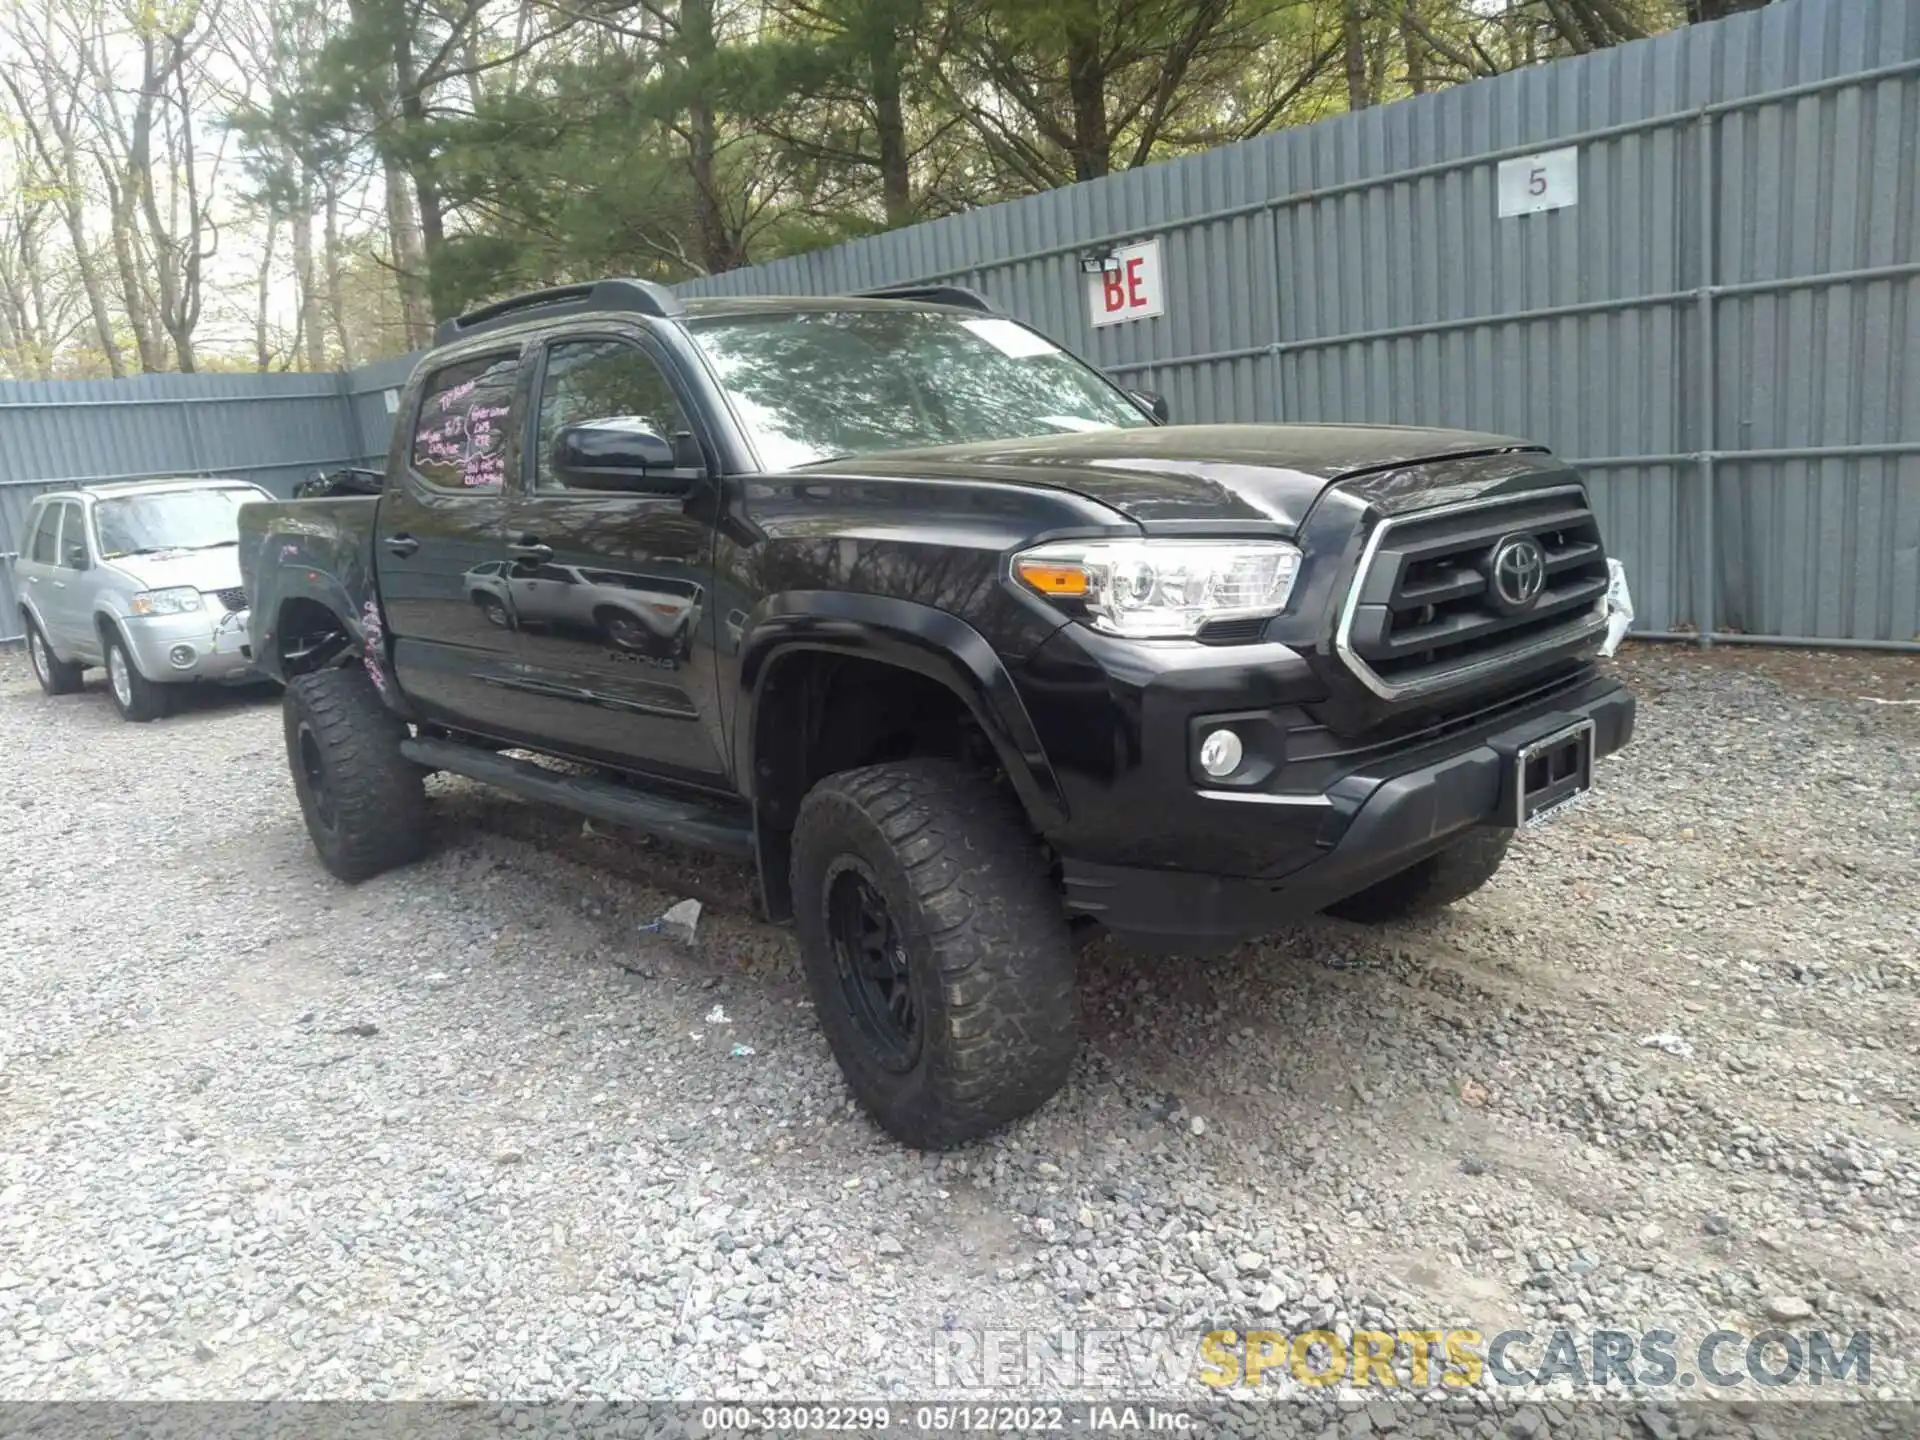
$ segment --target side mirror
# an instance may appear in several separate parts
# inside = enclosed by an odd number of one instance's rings
[[[89,567],[89,561],[87,549],[84,543],[78,542],[68,543],[66,550],[66,563],[69,568],[78,569],[85,569]]]
[[[1164,396],[1157,392],[1129,389],[1126,394],[1159,424],[1170,424],[1170,408]]]
[[[637,419],[618,417],[562,428],[554,440],[551,458],[554,470],[568,488],[591,490],[668,490],[688,488],[685,476],[671,473],[682,468],[676,445]]]

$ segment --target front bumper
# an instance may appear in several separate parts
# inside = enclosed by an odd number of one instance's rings
[[[121,624],[134,663],[147,680],[156,684],[199,680],[232,683],[250,679],[256,674],[248,633],[248,611],[225,612],[210,608],[194,613],[122,617]],[[183,664],[177,660],[191,650],[191,657]]]
[[[1636,701],[1619,683],[1598,677],[1576,689],[1499,716],[1482,727],[1373,757],[1319,793],[1252,792],[1209,799],[1224,810],[1263,816],[1271,830],[1294,838],[1297,858],[1250,877],[1062,859],[1068,906],[1135,944],[1192,951],[1217,949],[1300,920],[1418,862],[1474,826],[1504,823],[1507,814],[1505,785],[1513,756],[1524,746],[1584,719],[1594,723],[1593,757],[1612,754],[1631,740]]]

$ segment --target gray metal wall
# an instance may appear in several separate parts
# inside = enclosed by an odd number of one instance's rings
[[[1098,363],[1169,395],[1178,418],[1193,420],[1361,420],[1458,425],[1538,438],[1588,466],[1611,546],[1627,564],[1641,631],[1813,637],[1906,645],[1920,639],[1920,11],[1913,0],[1785,0],[1762,11],[681,287],[690,294],[830,292],[933,279],[970,284]],[[1165,317],[1092,328],[1077,256],[1084,247],[1160,236],[1169,293]],[[1498,219],[1495,188],[1498,161],[1565,145],[1579,147],[1579,203],[1550,213]]]
[[[928,279],[967,282],[1100,364],[1167,393],[1182,420],[1362,420],[1456,425],[1527,435],[1585,463],[1613,550],[1627,562],[1641,633],[1822,639],[1910,648],[1920,637],[1920,4],[1916,0],[1783,0],[1765,10],[682,287],[687,293],[824,293]],[[381,454],[390,425],[384,397],[412,364],[408,356],[341,377],[175,377],[0,387],[0,552],[13,550],[24,500],[56,480],[117,474],[240,472],[282,491],[307,470]],[[1165,317],[1093,329],[1088,318],[1080,250],[1160,236],[1170,292]],[[1579,203],[1547,214],[1497,218],[1497,162],[1569,144],[1579,148]],[[18,627],[0,568],[0,637]]]

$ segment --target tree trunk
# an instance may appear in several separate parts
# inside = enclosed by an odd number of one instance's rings
[[[909,224],[913,214],[909,157],[902,91],[900,36],[890,24],[879,29],[871,61],[873,96],[884,212],[889,228]]]
[[[45,288],[45,273],[42,263],[37,230],[37,221],[32,221],[22,235],[20,251],[31,301],[30,312],[22,316],[30,343],[31,362],[34,379],[52,379],[54,342],[49,326],[49,310]]]
[[[92,248],[87,239],[84,210],[84,196],[76,155],[70,150],[65,159],[65,193],[63,206],[75,264],[87,302],[96,340],[106,360],[112,378],[123,378],[126,372],[107,301],[106,292]]]
[[[413,185],[422,260],[424,288],[433,318],[439,318],[432,302],[434,265],[444,240],[444,217],[431,157],[426,148],[427,118],[423,82],[415,72],[411,33],[403,27],[397,31],[394,48],[399,112],[404,123],[401,131],[406,167]]]
[[[1076,180],[1090,180],[1108,175],[1111,167],[1111,139],[1107,123],[1105,79],[1097,21],[1091,16],[1077,17],[1067,37],[1068,88],[1072,107],[1073,133],[1073,160]]]
[[[1409,90],[1413,95],[1427,94],[1429,86],[1427,70],[1427,51],[1424,41],[1414,26],[1413,7],[1417,0],[1403,0],[1400,26]]]
[[[313,177],[310,165],[302,159],[298,200],[290,221],[296,282],[300,304],[300,320],[307,371],[320,372],[327,368],[322,300],[314,263],[312,226],[314,205]]]
[[[109,176],[109,195],[112,230],[111,240],[120,287],[121,301],[133,333],[140,367],[144,373],[156,373],[166,369],[165,356],[148,302],[145,278],[139,256],[132,201],[127,185]]]
[[[337,182],[330,175],[324,182],[324,263],[328,304],[340,351],[340,367],[351,371],[356,365],[354,346],[347,322],[339,228],[339,198]]]
[[[718,148],[718,121],[699,79],[707,73],[716,48],[712,0],[683,0],[680,11],[682,63],[696,79],[688,112],[689,165],[695,189],[696,223],[701,262],[707,273],[716,274],[733,268],[740,262],[721,202],[717,172]]]
[[[405,172],[395,161],[383,164],[391,253],[402,303],[405,344],[410,351],[431,343],[434,326],[427,291],[425,264],[419,228]]]
[[[1342,15],[1345,68],[1350,111],[1366,109],[1372,104],[1362,0],[1344,0]]]
[[[278,225],[270,215],[267,220],[262,260],[257,278],[257,300],[255,321],[256,369],[263,374],[270,369],[272,358],[269,336],[269,309],[272,297],[271,276]]]

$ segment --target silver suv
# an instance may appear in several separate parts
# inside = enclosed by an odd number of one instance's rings
[[[255,679],[247,630],[248,608],[237,561],[237,515],[241,504],[274,498],[257,485],[226,479],[173,479],[113,483],[45,494],[35,498],[27,514],[22,551],[14,564],[30,658],[41,687],[52,696],[80,690],[84,668],[104,665],[114,705],[127,720],[147,721],[168,713],[180,683],[201,680],[230,683]]]

